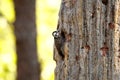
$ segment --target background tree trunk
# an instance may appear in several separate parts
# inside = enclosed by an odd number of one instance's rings
[[[58,45],[62,48],[56,48],[58,47],[56,38],[55,41],[54,55],[54,59],[56,62],[55,76],[55,80],[120,80],[120,0],[71,0],[62,0],[61,7],[59,14],[59,17],[57,30],[59,31],[60,36],[58,39],[61,40],[62,38],[61,45]],[[60,51],[64,54],[64,58],[58,54],[61,54]]]
[[[15,31],[16,40],[17,54],[17,80],[41,80],[39,79],[40,77],[39,71],[39,67],[40,69],[37,56],[36,43],[36,33],[35,16],[35,0],[14,0],[15,6],[16,15],[15,28],[14,27]]]

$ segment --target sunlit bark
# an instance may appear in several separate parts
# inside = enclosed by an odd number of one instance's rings
[[[120,80],[120,56],[119,58],[120,52],[120,14],[120,0],[71,0],[62,0],[61,7],[59,14],[58,27],[57,29],[60,37],[57,39],[64,39],[62,42],[61,48],[58,49],[56,45],[55,45],[54,50],[54,59],[56,62],[55,76],[55,80]],[[59,55],[60,50],[61,50],[65,57],[63,58]],[[57,43],[57,41],[55,38],[55,44]],[[70,37],[67,36],[71,35],[70,36]]]

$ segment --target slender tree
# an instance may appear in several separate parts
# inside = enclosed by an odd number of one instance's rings
[[[37,55],[36,44],[36,33],[35,16],[35,0],[14,0],[15,5],[16,19],[15,23],[14,24],[15,27],[14,28],[16,38],[16,42],[17,56],[17,80],[39,80],[40,76],[39,71],[40,73],[39,67],[40,69]]]
[[[56,62],[55,76],[55,80],[120,80],[120,0],[62,0],[61,6],[59,14],[59,18],[58,22],[57,31],[53,32],[54,40],[55,40],[54,55],[54,59]]]

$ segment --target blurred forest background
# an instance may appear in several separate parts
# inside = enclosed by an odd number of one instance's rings
[[[60,6],[60,4],[61,0],[36,0],[36,15],[37,39],[37,50],[39,62],[41,62],[41,70],[42,68],[41,76],[41,80],[54,80],[54,74],[55,62],[53,60],[53,39],[52,35],[51,35],[54,30],[56,30],[56,27],[58,18],[58,14]],[[17,64],[16,49],[15,40],[15,36],[13,28],[14,27],[13,23],[15,22],[15,13],[14,4],[13,0],[0,0],[0,80],[14,80],[16,79],[17,71]]]

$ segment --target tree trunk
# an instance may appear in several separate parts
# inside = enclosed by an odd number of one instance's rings
[[[59,16],[57,31],[57,38],[54,34],[55,40],[54,55],[54,59],[56,62],[55,76],[55,80],[120,80],[120,0],[70,0],[62,0]]]
[[[14,30],[15,30],[16,41],[17,55],[17,80],[40,80],[39,77],[40,79],[39,69],[39,67],[40,69],[39,64],[37,56],[36,43],[36,33],[35,16],[35,0],[14,0],[15,6],[16,17],[15,26]]]

